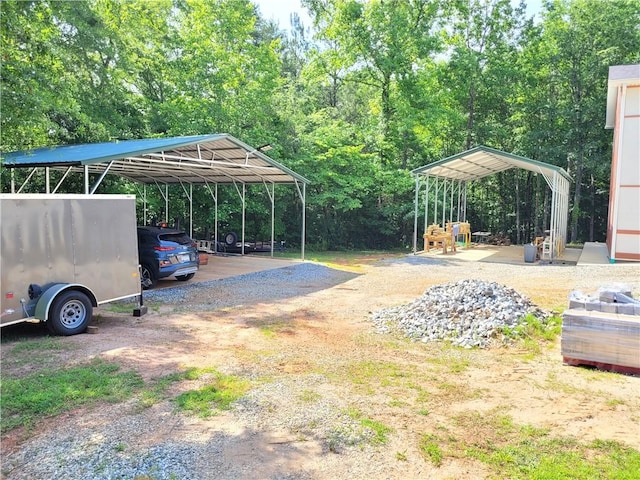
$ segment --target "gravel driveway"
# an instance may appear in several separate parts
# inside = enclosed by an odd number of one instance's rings
[[[178,412],[172,399],[180,393],[206,384],[206,378],[174,385],[165,399],[143,409],[138,397],[123,403],[78,409],[44,421],[32,431],[13,431],[3,437],[2,474],[6,480],[27,479],[329,479],[488,478],[491,474],[484,465],[461,456],[436,467],[420,453],[419,436],[446,427],[461,438],[472,433],[457,432],[452,415],[470,411],[487,412],[499,407],[517,423],[549,428],[552,434],[618,441],[640,449],[640,419],[628,411],[640,412],[640,378],[619,375],[589,383],[588,371],[562,365],[557,343],[530,361],[512,349],[454,349],[438,343],[416,343],[376,332],[370,314],[380,309],[409,304],[431,286],[468,278],[510,286],[546,310],[562,309],[571,290],[593,291],[606,283],[623,282],[631,285],[636,297],[640,291],[638,265],[576,266],[524,266],[455,261],[408,255],[340,269],[309,262],[288,267],[226,279],[148,292],[145,297],[153,312],[139,320],[106,310],[99,312],[99,334],[65,338],[72,349],[59,353],[61,360],[76,364],[97,356],[141,373],[146,381],[192,366],[212,366],[223,372],[249,380],[253,388],[229,410],[205,419]],[[363,416],[390,428],[383,443],[362,421]],[[10,357],[13,344],[2,349],[3,371],[11,373]],[[573,394],[549,388],[549,377],[572,387]],[[608,399],[620,399],[620,409],[601,408]],[[451,364],[465,364],[463,371],[452,374]],[[453,397],[444,384],[455,386]]]

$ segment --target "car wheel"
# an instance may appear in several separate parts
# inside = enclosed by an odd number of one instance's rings
[[[90,300],[84,293],[77,291],[66,291],[59,295],[52,305],[47,323],[50,329],[58,334],[67,336],[77,334],[85,331],[92,316],[92,305]]]
[[[226,245],[229,246],[235,246],[237,242],[237,234],[234,232],[229,232],[225,235],[224,240]]]
[[[194,277],[195,273],[191,273],[184,275],[176,276],[176,279],[180,281],[187,281]]]
[[[153,269],[147,264],[141,264],[141,282],[142,288],[146,290],[154,287],[157,283],[157,277]]]

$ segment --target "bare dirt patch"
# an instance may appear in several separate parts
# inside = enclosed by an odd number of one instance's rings
[[[14,430],[2,439],[3,473],[7,479],[33,478],[34,473],[54,472],[49,478],[120,478],[107,467],[87,466],[100,453],[122,444],[118,459],[140,472],[156,471],[154,478],[326,478],[485,478],[491,473],[486,466],[463,455],[449,456],[437,467],[420,451],[420,441],[426,434],[471,443],[489,427],[479,419],[507,416],[515,423],[548,430],[550,436],[570,436],[580,441],[613,440],[640,450],[640,378],[562,365],[559,340],[535,355],[519,347],[476,350],[453,349],[441,344],[421,344],[374,332],[368,315],[375,310],[410,302],[433,285],[472,277],[496,282],[515,288],[546,310],[564,308],[570,290],[594,291],[605,283],[624,282],[631,285],[637,297],[640,287],[638,268],[633,266],[542,266],[530,267],[468,262],[434,262],[403,256],[391,262],[378,258],[347,265],[355,274],[329,287],[313,288],[312,281],[299,294],[272,301],[264,297],[213,310],[184,312],[185,301],[137,319],[103,310],[97,317],[98,334],[65,338],[70,348],[53,353],[57,364],[79,363],[98,356],[139,372],[147,381],[191,367],[215,367],[221,371],[251,379],[255,391],[235,409],[204,420],[175,411],[170,397],[143,410],[135,402],[76,411],[45,421],[33,431]],[[59,445],[83,450],[85,471],[71,470],[38,470],[32,463],[52,462],[51,454]],[[377,443],[353,426],[353,411],[390,429],[385,442]],[[29,370],[29,365],[11,363],[12,343],[2,348],[3,374],[10,375]],[[150,454],[156,467],[140,466],[135,458]],[[178,384],[168,397],[195,385]],[[210,289],[192,295],[212,296]],[[186,303],[205,303],[188,296]],[[170,466],[161,463],[159,455],[167,458]]]

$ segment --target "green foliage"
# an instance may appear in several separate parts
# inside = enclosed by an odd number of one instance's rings
[[[492,447],[488,446],[477,452],[475,456],[509,478],[536,479],[548,478],[579,479],[590,478],[613,479],[634,479],[640,470],[640,452],[615,442],[608,442],[597,440],[590,444],[582,445],[571,439],[547,438],[543,435],[536,435],[531,438],[522,438],[514,443]]]
[[[421,437],[419,444],[419,448],[423,455],[427,458],[437,467],[438,467],[442,464],[443,456],[442,450],[440,449],[438,439],[435,435],[428,434]]]
[[[216,410],[227,410],[231,408],[231,404],[245,394],[250,389],[250,383],[247,381],[234,376],[223,375],[213,370],[201,371],[197,370],[193,370],[190,379],[195,380],[200,378],[206,373],[206,385],[196,390],[191,390],[180,395],[174,400],[179,409],[188,411],[200,417],[206,418],[215,414]]]
[[[492,411],[459,415],[456,419],[456,427],[464,432],[465,441],[452,436],[444,437],[427,434],[422,437],[419,448],[435,463],[441,462],[448,456],[459,457],[462,451],[466,457],[481,461],[501,478],[536,479],[556,478],[569,479],[597,478],[602,479],[630,479],[635,477],[640,469],[640,452],[616,442],[598,440],[588,443],[569,437],[550,437],[547,430],[537,428],[527,425],[518,425],[508,416]]]
[[[520,321],[517,325],[511,327],[507,326],[503,327],[502,332],[505,337],[522,340],[528,340],[536,343],[541,341],[552,342],[560,335],[562,326],[562,319],[557,316],[553,316],[546,319],[540,319],[529,313],[525,318]]]
[[[393,429],[377,421],[363,416],[363,415],[359,410],[351,409],[348,413],[351,418],[358,420],[361,426],[373,432],[374,436],[371,442],[375,445],[382,445],[388,443],[388,434],[392,433]]]
[[[272,157],[310,179],[306,201],[306,242],[317,249],[400,248],[412,245],[414,185],[410,170],[481,144],[563,167],[572,175],[570,240],[576,242],[605,240],[611,151],[611,132],[603,129],[608,66],[640,62],[640,4],[634,0],[549,0],[534,21],[510,0],[449,2],[417,0],[396,1],[304,0],[315,26],[312,33],[297,19],[288,35],[260,17],[250,0],[219,2],[157,0],[152,2],[125,2],[114,0],[64,2],[5,0],[0,9],[0,45],[2,52],[0,151],[8,151],[55,145],[159,136],[229,132],[251,145],[272,144]],[[504,172],[469,186],[467,219],[478,228],[506,234],[513,242],[526,243],[548,226],[549,190],[543,177],[529,172]],[[187,224],[189,204],[180,185],[169,187],[170,218],[165,218],[165,200],[157,188],[147,188],[147,213],[138,208],[139,221]],[[275,236],[293,247],[300,244],[300,198],[288,188],[276,189]],[[246,232],[251,240],[269,240],[270,199],[261,185],[252,190],[246,205]],[[220,190],[217,217],[219,233],[241,230],[240,201],[234,186]],[[199,237],[212,237],[216,220],[210,191],[196,187],[193,195],[195,231]],[[105,178],[99,193],[143,193],[125,180]],[[82,192],[82,180],[68,177],[59,192]],[[29,192],[44,190],[45,172],[35,172]],[[2,190],[7,192],[10,175],[0,172]],[[59,181],[63,172],[51,171],[51,183]],[[20,184],[28,173],[16,172],[15,181]]]
[[[89,364],[68,368],[49,371],[46,374],[39,372],[20,379],[3,377],[1,385],[2,391],[2,408],[1,425],[3,433],[18,426],[32,427],[35,422],[45,417],[58,414],[81,406],[90,405],[100,401],[119,402],[131,397],[143,384],[142,378],[134,371],[121,372],[119,366],[96,359]]]

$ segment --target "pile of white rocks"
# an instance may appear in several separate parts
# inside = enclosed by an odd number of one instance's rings
[[[371,317],[378,333],[387,333],[399,331],[410,338],[424,342],[443,340],[449,341],[454,345],[467,348],[478,347],[485,348],[493,343],[503,341],[501,333],[505,327],[512,327],[524,322],[527,315],[532,314],[539,319],[544,320],[549,316],[536,306],[527,298],[511,288],[492,282],[477,280],[463,280],[457,282],[433,286],[413,302],[403,306],[384,309],[373,313]]]

